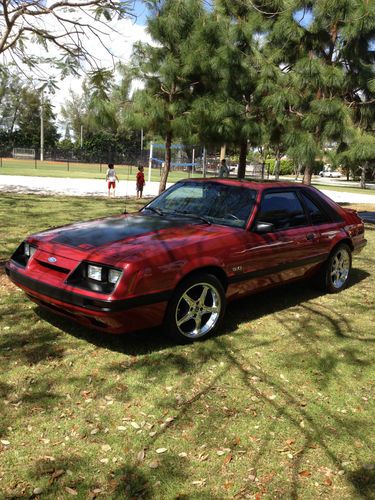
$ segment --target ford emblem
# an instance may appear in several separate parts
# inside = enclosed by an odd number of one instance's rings
[[[58,260],[54,257],[49,257],[48,260],[50,263],[54,263]]]

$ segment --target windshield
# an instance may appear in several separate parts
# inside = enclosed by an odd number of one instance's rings
[[[243,228],[245,227],[255,202],[257,192],[255,190],[240,186],[235,186],[212,182],[179,182],[163,193],[142,210],[150,210],[160,215],[167,214],[173,214],[194,216],[208,223],[212,223]]]

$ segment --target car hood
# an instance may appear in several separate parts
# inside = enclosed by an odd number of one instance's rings
[[[170,215],[166,216],[152,215],[145,215],[141,213],[136,213],[83,222],[57,228],[33,235],[32,239],[38,246],[42,246],[57,255],[64,255],[68,253],[73,258],[88,258],[98,261],[104,262],[108,259],[119,261],[123,258],[135,257],[141,255],[146,256],[150,251],[155,252],[158,248],[164,252],[176,247],[198,242],[205,236],[217,234],[222,235],[239,229],[223,226],[206,224],[195,218]]]

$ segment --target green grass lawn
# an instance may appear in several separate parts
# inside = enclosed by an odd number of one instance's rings
[[[166,339],[161,329],[114,337],[89,330],[41,310],[12,285],[0,267],[0,498],[23,498],[188,499],[199,500],[256,498],[331,499],[374,498],[375,484],[375,362],[374,300],[375,296],[375,226],[367,226],[368,247],[355,259],[351,287],[337,295],[322,295],[304,283],[287,286],[242,300],[229,306],[221,334],[207,341],[185,346],[175,345]],[[28,233],[80,219],[120,213],[123,209],[121,200],[4,194],[0,200],[0,262],[6,259]],[[142,206],[133,201],[133,209]]]
[[[19,175],[26,176],[59,177],[82,178],[102,179],[106,177],[107,164],[95,164],[77,163],[38,161],[36,163],[32,160],[17,160],[9,158],[3,158],[0,167],[0,175]],[[136,180],[137,167],[133,165],[116,165],[115,168],[120,180]],[[200,177],[203,175],[196,173],[190,174],[186,171],[171,171],[168,177],[168,182],[175,182],[190,176],[195,177]],[[160,181],[160,169],[152,168],[151,181]],[[145,169],[145,177],[147,182],[148,176],[148,166]]]

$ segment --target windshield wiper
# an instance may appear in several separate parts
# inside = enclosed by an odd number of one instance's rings
[[[174,210],[173,213],[184,216],[194,218],[200,220],[209,225],[211,225],[211,222],[207,219],[205,217],[190,213],[186,211],[180,211]]]
[[[150,206],[149,206],[147,207],[146,208],[146,209],[151,211],[159,215],[160,216],[161,216],[165,215],[163,211],[161,209]]]

